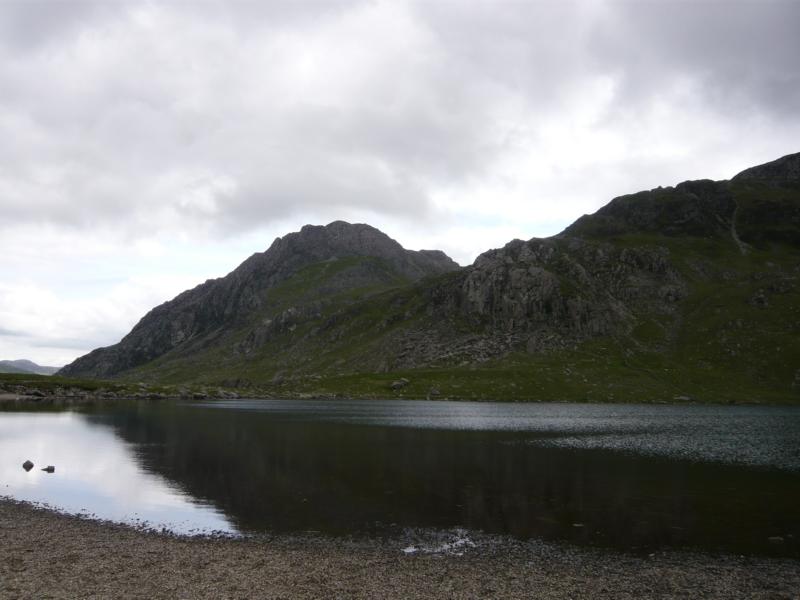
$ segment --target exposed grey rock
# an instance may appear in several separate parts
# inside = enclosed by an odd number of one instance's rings
[[[481,362],[514,349],[523,349],[533,353],[568,348],[588,338],[631,330],[638,312],[670,315],[687,292],[686,282],[671,262],[668,249],[657,247],[619,248],[611,244],[566,237],[545,239],[516,240],[497,250],[492,250],[478,257],[473,265],[431,291],[429,309],[436,329],[407,335],[397,346],[392,362],[395,368],[411,367],[443,361],[452,364]],[[455,336],[445,320],[455,314],[465,319],[477,330],[483,329],[485,333]]]
[[[392,390],[397,390],[405,388],[410,382],[407,378],[401,378],[394,381],[389,385]]]
[[[757,291],[750,300],[750,304],[758,308],[769,308],[769,301],[763,289]]]

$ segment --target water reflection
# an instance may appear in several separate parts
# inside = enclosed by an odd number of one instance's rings
[[[153,526],[168,526],[173,530],[188,532],[194,529],[232,531],[231,525],[222,514],[206,505],[196,503],[177,485],[152,472],[142,470],[129,445],[124,443],[107,428],[90,423],[85,416],[71,412],[31,414],[3,412],[0,416],[0,492],[22,500],[48,504],[71,513],[89,511],[104,519],[129,522],[139,519]],[[27,473],[22,467],[23,462],[30,459],[36,466]],[[47,465],[56,465],[55,473],[49,474],[40,470]]]
[[[641,549],[681,545],[746,552],[796,554],[800,520],[800,478],[797,473],[675,459],[667,452],[663,457],[596,449],[549,447],[556,439],[598,439],[609,434],[636,437],[649,430],[655,448],[670,448],[658,442],[676,437],[682,406],[654,413],[672,424],[663,429],[648,407],[538,406],[387,402],[238,402],[199,406],[150,408],[97,416],[138,447],[144,465],[182,483],[196,497],[212,499],[243,530],[293,531],[316,530],[337,534],[390,531],[407,526],[445,528],[458,526],[521,537],[545,537]],[[682,437],[686,448],[702,448],[706,443],[697,435],[713,421],[740,414],[713,409],[702,416],[684,411]],[[762,424],[744,428],[751,436],[756,429],[767,434],[776,415],[767,408]],[[726,419],[731,438],[710,438],[726,446],[737,439],[736,419]],[[793,449],[777,448],[762,456],[791,458]],[[785,541],[778,547],[767,538],[780,535]],[[782,438],[766,437],[759,442],[766,445]],[[739,439],[739,448],[747,448],[752,440]]]
[[[10,465],[15,480],[8,480],[5,463],[0,476],[18,486],[28,475],[19,466],[25,458],[57,464],[56,475],[36,474],[26,490],[61,474],[61,463],[95,494],[71,497],[71,504],[97,512],[97,505],[125,502],[128,512],[142,504],[176,504],[206,519],[212,505],[224,513],[227,526],[246,531],[395,534],[408,527],[439,528],[461,527],[528,538],[558,539],[647,551],[666,546],[792,556],[800,556],[800,473],[796,467],[800,418],[798,409],[706,407],[608,407],[561,405],[503,405],[432,402],[326,402],[240,401],[202,405],[139,404],[90,409],[82,415],[46,414],[22,427],[22,432],[35,432],[51,448],[81,447],[74,461],[48,458],[47,452],[34,454],[28,436],[0,449],[4,464],[11,449],[22,446]],[[2,440],[14,419],[24,416],[0,412]],[[49,489],[50,500],[62,506],[67,489]]]
[[[235,400],[191,405],[200,408],[267,413],[274,419],[310,421],[432,429],[527,432],[530,443],[560,447],[622,450],[638,454],[774,468],[800,472],[800,407],[652,405],[598,405],[553,403],[515,404],[502,403],[387,400],[381,401],[271,400],[267,401]]]

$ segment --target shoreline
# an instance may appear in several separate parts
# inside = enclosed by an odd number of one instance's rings
[[[57,376],[0,374],[0,406],[13,404],[30,406],[54,404],[88,405],[119,401],[174,401],[257,400],[414,400],[491,403],[539,404],[544,403],[567,404],[623,404],[697,406],[800,406],[800,395],[794,393],[784,394],[712,394],[704,393],[699,396],[689,393],[666,389],[621,396],[577,394],[567,388],[556,394],[506,394],[499,387],[491,393],[470,391],[470,386],[445,392],[405,388],[405,384],[397,388],[392,385],[411,381],[403,378],[380,389],[363,390],[356,385],[334,390],[317,387],[254,384],[241,387],[194,383],[164,384],[116,380],[78,380]]]
[[[147,394],[139,395],[119,395],[112,397],[97,395],[49,395],[41,396],[26,394],[5,393],[0,391],[0,406],[38,407],[49,406],[87,406],[125,402],[209,402],[231,400],[303,400],[326,401],[370,401],[393,400],[441,402],[456,402],[490,404],[566,404],[607,405],[683,406],[727,406],[790,407],[799,405],[792,403],[749,401],[722,401],[718,402],[691,400],[661,400],[630,402],[622,401],[550,400],[494,400],[467,398],[423,398],[399,396],[318,395],[308,394],[260,395],[213,396],[197,397],[182,395]]]
[[[377,539],[278,535],[190,538],[57,512],[9,498],[0,498],[0,598],[166,597],[199,598],[546,598],[683,598],[688,597],[797,599],[800,592],[800,560],[706,554],[670,549],[645,556],[546,542],[514,542],[464,547],[464,553],[404,553],[400,545]]]

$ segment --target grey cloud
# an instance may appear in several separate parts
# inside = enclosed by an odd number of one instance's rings
[[[62,43],[82,33],[102,31],[108,22],[129,17],[133,11],[147,10],[147,3],[129,0],[3,0],[0,12],[0,45],[25,51],[35,51]],[[184,15],[188,18],[194,18],[198,15],[210,22],[222,22],[239,30],[248,30],[302,25],[319,18],[329,18],[364,2],[351,0],[303,0],[258,2],[250,0],[204,0],[200,2],[183,2]]]
[[[797,26],[800,21],[800,4],[794,1],[778,0],[765,2],[747,1],[720,2],[707,0],[700,2],[642,3],[626,2],[612,5],[601,26],[595,30],[591,43],[597,52],[596,61],[600,67],[610,67],[622,74],[624,87],[621,91],[622,97],[649,99],[664,92],[663,87],[675,76],[696,77],[702,84],[702,93],[715,107],[741,111],[756,110],[782,118],[795,116],[800,99],[800,68],[796,59],[800,54],[800,38],[797,34]]]
[[[2,327],[0,327],[0,336],[5,337],[22,337],[26,335],[24,333]]]
[[[0,136],[14,142],[0,144],[0,223],[51,222],[79,228],[105,226],[138,235],[164,228],[215,227],[227,234],[307,211],[368,210],[392,216],[421,217],[435,214],[434,190],[467,185],[490,172],[520,129],[535,137],[537,127],[562,110],[565,97],[581,93],[587,77],[606,76],[616,82],[613,119],[623,122],[627,112],[649,107],[683,77],[697,82],[700,96],[691,101],[735,116],[748,111],[796,122],[800,95],[798,72],[800,4],[796,2],[613,2],[609,3],[443,2],[409,4],[408,14],[380,13],[398,2],[216,2],[153,4],[82,2],[4,2],[0,8],[0,87]],[[335,62],[359,34],[377,43],[403,25],[414,29],[414,43],[374,48],[365,45],[353,58],[366,61],[365,74]],[[156,30],[136,15],[149,6],[155,11]],[[370,11],[379,13],[362,24],[347,21]],[[318,70],[304,80],[305,57]]]
[[[54,338],[50,337],[44,338],[32,338],[29,345],[34,348],[46,348],[66,350],[80,350],[88,348],[95,348],[102,347],[110,344],[107,338],[113,336],[114,334],[110,336],[101,337],[97,336],[93,337],[89,336],[78,338]],[[116,337],[121,338],[126,331]]]
[[[69,0],[4,0],[0,14],[0,46],[33,51],[45,46],[58,43],[75,35],[85,28],[88,23],[98,19],[106,18],[115,11],[124,7],[123,2],[112,2]]]
[[[450,49],[455,61],[466,59],[474,77],[498,81],[500,85],[523,90],[528,100],[544,108],[558,101],[560,93],[588,73],[612,76],[619,79],[618,103],[631,107],[664,94],[675,77],[696,77],[704,86],[703,92],[713,100],[788,116],[796,112],[800,90],[800,70],[796,57],[800,55],[800,37],[795,33],[800,19],[800,3],[790,0],[760,2],[753,0],[704,0],[693,2],[676,0],[671,2],[614,1],[601,4],[561,3],[471,3],[468,9],[454,3],[418,3],[418,13]]]

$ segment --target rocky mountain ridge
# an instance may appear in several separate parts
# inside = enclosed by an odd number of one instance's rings
[[[800,153],[746,170],[729,181],[699,180],[620,197],[551,238],[515,241],[479,256],[472,266],[460,269],[440,252],[410,253],[373,228],[336,222],[326,227],[311,227],[277,240],[267,252],[252,257],[225,278],[204,284],[155,309],[117,346],[92,352],[61,371],[68,375],[116,376],[177,382],[189,379],[240,385],[268,384],[281,389],[333,390],[354,393],[370,388],[377,395],[386,384],[379,374],[406,374],[409,381],[440,381],[421,384],[415,395],[430,395],[448,382],[483,372],[472,388],[488,387],[498,397],[528,398],[574,388],[589,398],[601,388],[673,389],[682,397],[674,372],[697,378],[695,388],[736,385],[742,390],[768,388],[793,397],[800,392],[800,374],[797,370],[800,301],[797,283],[800,276]],[[510,368],[521,380],[504,393]],[[593,357],[580,367],[583,355]]]

